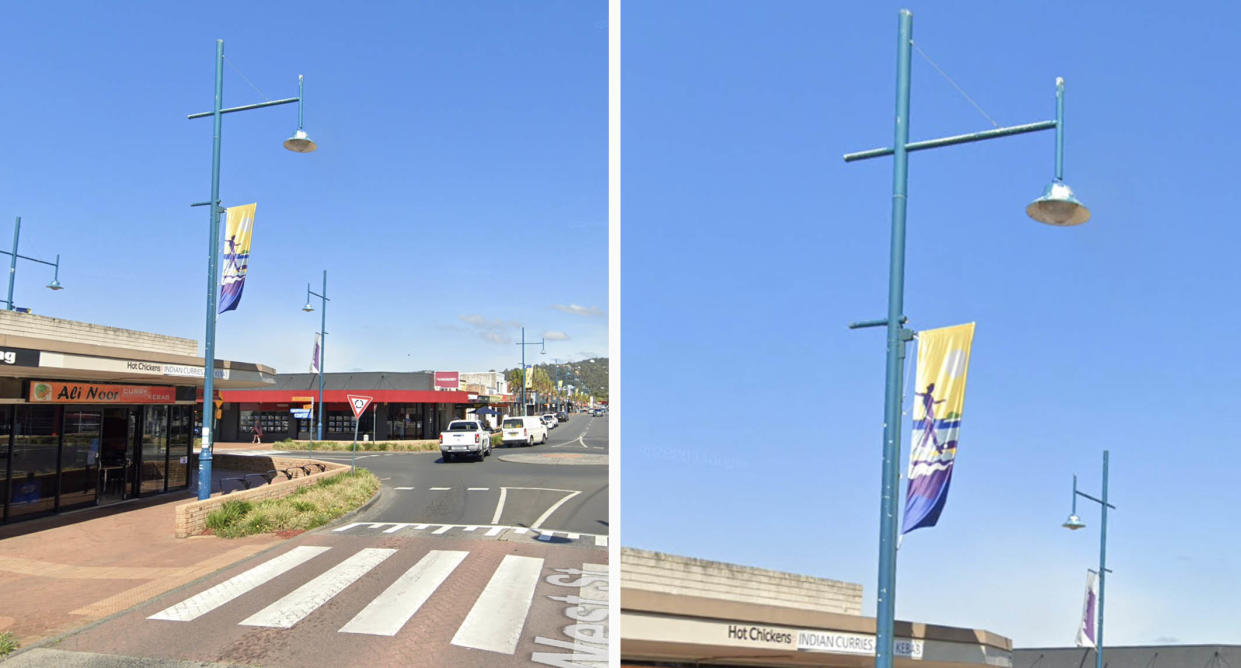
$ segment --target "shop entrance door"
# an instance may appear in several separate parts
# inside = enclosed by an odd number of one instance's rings
[[[138,412],[133,408],[105,408],[103,412],[101,447],[99,455],[99,493],[98,504],[103,505],[124,500],[134,495],[134,478],[136,454]]]

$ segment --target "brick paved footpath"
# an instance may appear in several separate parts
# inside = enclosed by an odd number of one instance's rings
[[[0,526],[0,631],[9,631],[26,647],[126,609],[280,543],[284,540],[270,534],[229,540],[208,536],[175,539],[175,505],[197,497],[193,490]]]

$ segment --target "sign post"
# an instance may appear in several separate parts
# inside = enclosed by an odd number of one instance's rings
[[[352,446],[351,469],[351,474],[354,473],[356,462],[356,454],[358,430],[360,422],[360,418],[372,401],[373,397],[357,395],[346,395],[355,418],[355,432]]]

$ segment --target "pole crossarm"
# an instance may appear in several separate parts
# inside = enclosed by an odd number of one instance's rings
[[[985,140],[1052,129],[1056,128],[1058,124],[1054,119],[1021,125],[999,128],[973,133],[907,143],[904,148],[908,152]],[[895,154],[894,148],[879,148],[846,154],[842,157],[846,163]]]
[[[318,297],[322,299],[327,301],[331,301],[331,299],[326,297],[326,296],[320,294],[313,291],[308,290],[308,293],[313,296]]]
[[[55,263],[42,260],[39,259],[18,254],[16,258],[32,261],[50,266],[57,266]],[[7,251],[0,251],[0,255],[1,254],[12,256],[13,254]]]
[[[301,97],[296,97],[260,103],[229,108],[220,110],[219,113],[223,114],[255,109],[299,102],[301,101]],[[215,112],[203,112],[199,113],[187,115],[187,119],[193,119],[214,116]]]
[[[1117,509],[1117,507],[1100,499],[1085,493],[1078,490],[1074,490],[1075,494],[1084,497],[1101,505],[1105,505],[1109,508],[1113,509]]]

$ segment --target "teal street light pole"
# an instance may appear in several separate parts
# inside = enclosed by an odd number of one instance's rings
[[[521,328],[522,336],[522,340],[519,344],[522,350],[522,386],[521,390],[522,410],[522,415],[525,416],[528,414],[526,394],[527,376],[525,357],[525,352],[526,346],[539,345],[542,349],[540,353],[546,355],[545,346],[545,341],[541,338],[539,342],[525,342],[524,327]]]
[[[876,668],[892,668],[894,644],[894,610],[900,446],[902,387],[901,372],[905,355],[905,344],[914,338],[915,331],[904,327],[907,322],[903,307],[908,158],[910,152],[1050,129],[1057,130],[1055,178],[1042,195],[1027,207],[1027,214],[1036,221],[1057,226],[1078,225],[1090,219],[1089,211],[1073,197],[1072,191],[1063,181],[1063,79],[1057,79],[1057,119],[919,142],[909,142],[909,120],[911,76],[912,15],[908,9],[899,12],[897,75],[894,146],[844,155],[844,161],[848,162],[890,155],[894,157],[893,174],[888,314],[884,319],[852,323],[849,328],[887,326],[884,428],[881,486],[880,538],[876,624]]]
[[[1061,526],[1071,530],[1077,530],[1086,527],[1076,513],[1076,497],[1080,496],[1100,504],[1101,508],[1101,522],[1099,568],[1099,588],[1097,610],[1097,628],[1095,641],[1096,657],[1096,668],[1103,668],[1104,664],[1103,660],[1104,642],[1103,637],[1105,584],[1106,574],[1111,572],[1106,566],[1106,550],[1108,509],[1117,509],[1108,502],[1108,469],[1109,451],[1104,450],[1103,455],[1102,484],[1102,498],[1096,498],[1077,489],[1077,475],[1073,477],[1072,513]]]
[[[22,259],[55,267],[54,278],[46,287],[54,291],[58,291],[64,288],[58,280],[59,262],[59,253],[54,263],[18,254],[21,223],[21,218],[17,216],[15,224],[12,249],[11,253],[0,250],[0,253],[10,255],[10,269],[6,305],[7,310],[15,310],[13,299],[17,259]]]
[[[323,402],[324,386],[324,356],[326,337],[326,302],[331,300],[326,295],[327,273],[325,268],[322,279],[322,293],[316,293],[311,290],[308,282],[307,289],[307,300],[302,310],[306,312],[313,312],[314,308],[309,300],[312,295],[321,298],[321,329],[320,334],[318,367],[319,371],[319,409],[317,429],[318,440],[322,441],[324,437],[323,430],[323,418],[325,410]],[[313,442],[310,447],[313,452]]]
[[[198,496],[200,500],[210,498],[212,455],[214,436],[214,413],[211,409],[214,395],[215,339],[217,300],[219,242],[219,217],[225,210],[221,205],[219,194],[222,114],[293,103],[299,104],[299,126],[297,132],[283,143],[286,149],[299,153],[313,152],[317,147],[306,135],[302,127],[302,78],[299,74],[299,97],[222,109],[223,83],[224,43],[221,38],[217,43],[215,69],[214,107],[212,111],[187,115],[189,119],[209,117],[213,118],[213,135],[211,197],[209,201],[196,203],[190,206],[207,206],[209,211],[206,323],[205,331],[202,447],[199,459]]]

